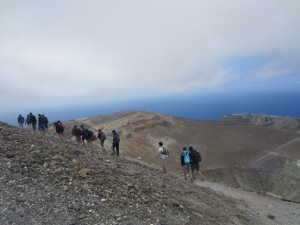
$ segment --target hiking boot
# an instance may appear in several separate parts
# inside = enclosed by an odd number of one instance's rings
[[[201,177],[201,181],[204,181],[205,180],[204,177]]]

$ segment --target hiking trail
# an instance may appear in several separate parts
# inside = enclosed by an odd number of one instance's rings
[[[261,195],[255,192],[250,192],[235,188],[224,185],[219,183],[213,182],[207,180],[203,181],[196,180],[194,183],[195,184],[202,187],[208,188],[231,198],[245,202],[253,211],[255,213],[251,216],[255,217],[260,218],[261,224],[268,225],[272,224],[275,225],[296,225],[300,224],[300,204],[289,202],[283,201],[274,197]],[[158,169],[162,169],[158,165],[146,162],[126,156],[125,157],[126,159],[140,163],[151,168]],[[177,172],[173,171],[171,173],[175,175],[180,179],[184,180],[182,176]],[[190,182],[189,180],[184,182]]]

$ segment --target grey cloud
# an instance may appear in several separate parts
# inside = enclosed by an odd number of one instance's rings
[[[67,97],[78,96],[86,99],[103,92],[114,98],[144,91],[144,94],[154,92],[158,93],[184,91],[194,88],[205,88],[235,82],[241,75],[232,74],[228,68],[223,68],[222,62],[231,57],[248,56],[275,53],[282,56],[276,63],[270,61],[255,73],[260,76],[283,75],[295,72],[298,68],[295,58],[299,58],[300,17],[298,12],[300,1],[247,1],[178,1],[82,1],[8,1],[0,3],[0,71],[1,81],[0,88],[7,98],[15,99],[24,95],[52,97]],[[160,85],[167,86],[163,91]]]

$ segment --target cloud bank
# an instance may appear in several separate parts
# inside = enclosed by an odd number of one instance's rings
[[[207,89],[255,78],[259,82],[260,77],[267,78],[299,74],[300,68],[300,1],[295,0],[285,1],[274,0],[252,1],[227,0],[200,1],[192,0],[140,1],[136,0],[88,1],[41,1],[34,0],[30,1],[1,1],[0,6],[0,102],[25,102],[62,101],[108,101],[112,99],[124,99],[139,96],[154,96],[188,91],[194,89]],[[255,68],[247,69],[246,63],[257,57],[261,59]],[[236,63],[225,63],[233,59]],[[245,65],[239,64],[241,58]]]

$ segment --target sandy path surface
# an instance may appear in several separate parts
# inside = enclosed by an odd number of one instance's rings
[[[282,201],[273,197],[266,196],[262,196],[262,195],[255,192],[249,192],[234,188],[222,185],[222,184],[206,181],[195,181],[196,184],[202,187],[206,187],[210,188],[215,191],[223,194],[230,197],[246,202],[253,211],[256,212],[256,216],[260,217],[262,222],[265,224],[284,225],[300,225],[300,204]],[[268,218],[274,216],[274,219]]]
[[[252,210],[255,214],[251,216],[257,218],[261,223],[259,224],[271,225],[300,225],[300,204],[290,202],[286,202],[276,198],[268,196],[264,196],[255,192],[249,192],[223,185],[218,183],[213,182],[207,181],[195,181],[195,184],[200,185],[198,186],[209,188],[217,192],[238,200],[245,202]],[[126,156],[127,159],[138,162],[151,168],[160,169],[158,165],[145,162],[141,160],[134,159]],[[183,179],[178,173],[178,179]]]
[[[251,209],[257,213],[257,216],[261,217],[265,224],[300,225],[300,204],[282,201],[273,197],[265,196],[260,195],[255,192],[249,192],[234,188],[225,186],[220,184],[207,181],[196,181],[196,184],[202,187],[207,187],[217,192],[220,192],[224,194],[233,198],[245,201],[249,205]],[[276,218],[270,219],[267,215],[272,215]]]

